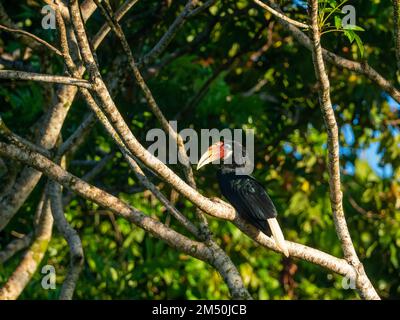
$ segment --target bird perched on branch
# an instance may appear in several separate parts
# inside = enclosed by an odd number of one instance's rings
[[[279,249],[288,257],[289,253],[282,231],[276,218],[277,214],[275,206],[263,187],[255,178],[248,174],[248,169],[252,164],[245,149],[238,141],[228,141],[224,140],[216,143],[209,147],[207,151],[201,156],[196,169],[198,170],[205,165],[219,160],[220,167],[217,173],[217,177],[222,195],[230,202],[242,218],[270,237],[272,236]]]

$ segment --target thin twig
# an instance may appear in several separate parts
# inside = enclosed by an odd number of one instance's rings
[[[96,119],[93,113],[87,114],[82,123],[78,127],[62,144],[58,149],[56,156],[60,158],[68,153],[74,153],[78,146],[80,146],[84,141],[92,128],[96,122]]]
[[[183,10],[174,21],[168,29],[167,31],[157,43],[139,62],[139,66],[147,65],[154,61],[154,60],[170,43],[177,33],[182,27],[187,19],[189,18],[189,14],[193,11],[195,7],[198,3],[198,0],[188,0]]]
[[[56,48],[55,47],[44,40],[26,31],[18,29],[8,27],[1,24],[0,25],[0,30],[3,30],[12,33],[17,33],[22,34],[28,37],[29,37],[35,41],[46,47],[59,56],[62,56],[61,51]]]
[[[82,180],[89,182],[92,180],[102,172],[104,168],[113,157],[115,152],[111,152],[105,156],[99,161],[96,162],[93,168],[92,168],[86,173],[82,176]],[[67,192],[64,196],[62,201],[64,207],[68,205],[71,201],[74,195],[74,193],[69,190],[67,190]],[[76,165],[75,162],[72,164]]]
[[[111,30],[111,29],[108,23],[105,23],[100,29],[94,37],[93,36],[92,44],[95,49],[100,45],[106,36]],[[125,3],[121,5],[115,13],[115,17],[117,21],[120,21],[125,14],[140,0],[126,0]]]
[[[255,3],[264,9],[268,11],[272,14],[285,21],[297,27],[303,28],[305,29],[309,29],[309,27],[308,25],[301,22],[299,22],[288,17],[280,12],[276,10],[275,10],[266,4],[259,0],[253,0]]]
[[[353,61],[339,56],[332,52],[322,48],[323,58],[328,62],[340,68],[347,69],[349,70],[365,76],[387,93],[396,101],[400,104],[400,91],[396,88],[385,78],[373,68],[365,61],[361,62]],[[298,28],[284,19],[278,18],[278,22],[302,45],[311,51],[313,47],[311,39],[303,32]],[[266,0],[270,6],[277,11],[281,12],[279,5],[270,0]]]
[[[58,89],[53,102],[47,107],[48,111],[42,119],[35,126],[40,129],[36,140],[36,144],[47,149],[52,149],[57,140],[65,119],[74,100],[77,92],[77,86],[62,85]],[[0,200],[0,231],[4,228],[23,204],[39,181],[42,173],[25,166],[19,175],[7,196]],[[90,17],[96,8],[92,0],[84,0],[81,5],[83,19],[86,20]],[[76,43],[75,37],[71,28],[68,28],[68,34],[71,44],[70,53],[74,60],[79,60],[79,52]],[[53,0],[45,0],[46,3],[52,6],[55,11],[61,10],[64,18],[69,22],[70,18],[68,13],[68,9],[63,2],[58,2],[57,6]],[[3,7],[0,2],[0,20],[9,27],[15,27],[5,12]],[[22,42],[32,48],[32,44],[39,45],[26,36],[21,36]],[[83,66],[79,70],[79,79],[83,74],[85,70]],[[110,74],[111,78],[114,75]]]

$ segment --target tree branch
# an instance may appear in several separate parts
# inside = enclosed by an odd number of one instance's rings
[[[25,254],[18,266],[2,288],[0,288],[0,300],[13,300],[17,299],[31,279],[42,260],[47,249],[52,233],[53,220],[48,199],[46,199],[43,206],[38,227],[35,234],[35,238],[30,247]]]
[[[400,104],[400,91],[396,88],[385,78],[380,74],[366,62],[359,62],[350,60],[339,56],[334,53],[322,48],[323,58],[328,62],[340,68],[347,69],[349,70],[365,76],[387,93]],[[302,45],[311,51],[313,47],[311,39],[303,32],[293,25],[282,19],[278,18],[278,22],[282,25],[282,27],[292,34],[293,37]],[[278,11],[281,11],[280,6],[270,0],[266,0],[271,7]]]
[[[328,134],[328,148],[329,160],[328,164],[329,174],[330,198],[332,211],[337,234],[341,243],[345,258],[358,272],[357,282],[357,286],[362,296],[368,299],[380,299],[370,282],[356,253],[348,228],[343,208],[342,197],[340,174],[339,151],[339,143],[338,128],[330,96],[330,83],[325,68],[320,40],[320,33],[318,21],[318,0],[309,0],[311,23],[311,33],[313,44],[313,50],[312,55],[315,72],[319,85],[319,97],[320,105]]]
[[[52,45],[47,42],[44,40],[26,31],[19,29],[11,28],[0,24],[0,30],[3,30],[11,33],[15,33],[22,34],[32,39],[38,43],[46,47],[56,54],[56,55],[60,56],[62,55],[60,51]]]
[[[0,2],[0,22],[7,27],[11,29],[16,29],[20,30],[17,25],[12,21],[7,13],[4,8],[2,2]],[[42,48],[42,47],[38,42],[34,41],[33,42],[31,37],[18,32],[19,33],[13,33],[11,34],[22,42],[22,43],[30,48],[35,49]]]
[[[160,123],[164,131],[177,142],[179,156],[183,165],[185,176],[189,184],[192,188],[196,188],[193,172],[184,145],[183,139],[170,124],[165,117],[140,72],[136,64],[131,50],[121,27],[115,18],[111,9],[112,8],[108,6],[106,10],[97,0],[94,0],[101,10],[110,25],[112,29],[119,39],[128,58],[129,65],[133,72],[137,83],[141,89],[152,112],[156,117]],[[200,210],[195,210],[200,224],[200,231],[203,238],[206,239],[210,236],[210,232],[208,228],[208,221]],[[191,0],[190,0],[185,8],[191,8],[193,5]]]
[[[93,37],[92,42],[93,47],[96,48],[100,45],[106,36],[111,30],[110,26],[108,23],[104,23],[103,25],[95,36]],[[126,0],[118,9],[115,13],[115,20],[120,21],[125,14],[140,0]]]
[[[0,79],[21,80],[27,80],[50,83],[54,83],[70,85],[81,87],[88,89],[91,89],[91,84],[86,80],[74,78],[63,76],[59,76],[43,74],[26,72],[22,71],[8,70],[0,70]]]
[[[118,215],[123,217],[147,231],[156,237],[164,241],[172,247],[194,257],[209,263],[210,265],[218,267],[217,269],[221,275],[226,281],[230,289],[232,297],[236,299],[247,299],[251,298],[244,286],[237,270],[228,267],[226,259],[221,259],[221,255],[216,255],[214,250],[204,243],[194,241],[167,227],[163,224],[144,214],[138,210],[128,205],[119,199],[85,182],[79,178],[69,173],[59,166],[41,155],[32,151],[23,150],[11,145],[0,142],[0,155],[8,157],[22,162],[46,174],[51,179],[89,200],[94,202],[100,206],[109,209]],[[10,298],[15,296],[4,295]]]
[[[57,91],[56,98],[50,107],[43,121],[39,124],[40,132],[36,141],[36,145],[49,149],[53,148],[61,130],[62,126],[71,106],[77,92],[77,86],[63,85]],[[40,179],[41,173],[36,171],[28,167],[23,169],[19,176],[16,180],[14,185],[6,197],[1,198],[0,203],[0,231],[4,228],[22,205]],[[89,18],[96,8],[96,6],[92,0],[86,0],[81,4],[83,19],[86,20]],[[61,11],[64,18],[69,21],[68,9],[61,1],[57,5],[51,0],[46,0],[46,3],[50,4],[56,12]],[[70,42],[76,45],[69,49],[73,59],[77,59],[79,55],[76,44],[76,40],[72,31]],[[80,73],[80,78],[83,74],[85,69],[83,67],[78,70]],[[4,10],[0,4],[0,17]],[[99,41],[96,47],[101,43]],[[104,33],[109,33],[109,30]]]
[[[49,196],[51,205],[51,209],[55,224],[60,233],[61,233],[67,242],[70,249],[70,264],[67,275],[62,286],[59,298],[62,300],[71,300],[81,271],[83,267],[84,255],[81,240],[76,230],[69,224],[64,215],[61,192],[62,190],[60,185],[53,181],[50,181],[48,185],[47,192]]]
[[[25,151],[14,146],[0,142],[0,155],[9,158],[20,161],[41,171],[50,178],[81,196],[92,201],[105,208],[107,208],[131,221],[152,233],[159,229],[163,234],[166,227],[160,223],[130,207],[125,204],[120,200],[72,175],[40,154],[30,151]],[[356,270],[344,260],[340,259],[318,250],[297,243],[286,241],[291,256],[305,260],[321,266],[339,274],[347,276],[356,279]],[[279,250],[272,239],[260,232],[254,227],[243,221],[240,217],[236,217],[232,222],[252,239],[261,245],[274,251],[279,252]],[[181,241],[183,236],[172,230],[167,232],[165,238],[160,235],[154,235],[164,240],[172,246],[189,254],[188,252],[201,254],[203,245],[197,246],[197,242],[190,240],[190,245],[181,247]],[[189,248],[193,243],[195,250]],[[172,240],[176,237],[177,244]],[[159,223],[163,226],[159,228]],[[174,232],[171,236],[170,232]]]
[[[3,251],[0,252],[0,264],[3,264],[18,252],[28,247],[31,242],[33,237],[33,233],[30,233],[25,235],[21,238],[17,238],[13,240],[5,247]]]
[[[70,154],[74,153],[77,148],[83,143],[96,122],[95,114],[91,113],[86,116],[82,122],[78,127],[60,146],[57,151],[56,156],[60,158],[61,156]]]
[[[297,27],[308,29],[309,29],[309,26],[307,24],[299,22],[288,17],[280,12],[276,10],[275,10],[266,4],[259,0],[253,0],[255,3],[264,9],[268,11],[272,14],[285,21]]]
[[[154,61],[155,58],[160,55],[161,51],[162,53],[170,43],[177,33],[181,28],[190,14],[198,3],[198,0],[188,0],[183,10],[174,21],[159,41],[152,49],[152,50],[145,55],[139,63],[140,66],[149,64]]]

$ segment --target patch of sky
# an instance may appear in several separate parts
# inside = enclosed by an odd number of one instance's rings
[[[392,165],[388,163],[382,164],[381,160],[383,155],[379,150],[380,142],[373,142],[365,149],[361,149],[357,150],[357,154],[360,159],[366,160],[375,173],[379,176],[383,178],[390,178],[393,174],[393,169]]]
[[[368,162],[373,171],[378,175],[383,178],[390,178],[393,173],[393,168],[391,164],[382,164],[382,154],[379,150],[380,142],[373,142],[364,148],[362,147],[356,150],[357,157]],[[355,143],[355,138],[354,133],[350,124],[346,124],[342,126],[341,131],[344,137],[345,142],[347,146],[341,146],[340,150],[341,154],[350,155],[352,150],[351,146]],[[354,174],[355,170],[353,163],[348,162],[345,166],[346,173],[350,174]],[[381,133],[376,130],[372,133],[374,138],[378,138]]]
[[[296,159],[299,160],[303,157],[302,156],[298,151],[295,151],[293,147],[290,143],[286,142],[285,142],[283,146],[283,149],[286,154],[293,154]]]
[[[358,158],[367,161],[370,166],[375,173],[382,178],[389,178],[393,176],[393,166],[389,163],[382,163],[382,152],[379,151],[380,142],[373,142],[364,147],[360,147],[355,151]],[[344,137],[345,145],[340,147],[340,155],[350,156],[354,150],[353,146],[355,142],[355,137],[352,126],[357,126],[360,121],[356,118],[352,120],[352,124],[345,124],[341,127],[341,131]],[[283,147],[286,154],[292,154],[298,159],[301,159],[301,154],[295,151],[292,145],[286,142]],[[385,97],[393,111],[398,110],[400,113],[400,104],[386,94]],[[353,163],[347,162],[344,167],[346,174],[354,175],[355,171],[355,167]],[[389,125],[388,128],[394,137],[395,136],[399,135],[400,131],[398,127]],[[381,134],[379,131],[375,130],[372,135],[373,138],[378,138]],[[322,147],[326,150],[327,144],[325,142]],[[336,111],[338,105],[333,105],[333,107]],[[294,3],[301,3],[304,1],[294,1]]]
[[[292,0],[293,5],[299,7],[305,8],[306,10],[307,6],[307,1],[301,0]]]
[[[384,96],[387,100],[392,110],[392,111],[396,111],[396,110],[400,111],[400,104],[397,102],[390,96],[386,94],[384,94]]]

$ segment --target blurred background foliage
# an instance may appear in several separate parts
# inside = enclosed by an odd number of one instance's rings
[[[254,174],[266,187],[277,207],[287,239],[317,248],[337,256],[342,255],[333,224],[328,193],[326,134],[317,99],[317,90],[310,52],[284,31],[271,15],[262,11],[249,0],[220,0],[204,12],[188,20],[163,55],[143,71],[158,102],[168,119],[178,119],[178,128],[250,128],[255,130],[256,168]],[[341,160],[345,210],[355,246],[371,280],[383,298],[400,298],[400,163],[399,105],[363,76],[329,65],[332,98],[340,128]],[[66,216],[82,238],[86,261],[75,294],[76,299],[176,299],[224,299],[229,297],[228,289],[214,269],[204,263],[176,251],[126,221],[83,199],[73,197],[65,209]],[[343,289],[341,277],[312,264],[294,259],[284,259],[279,255],[259,247],[228,222],[209,218],[210,225],[217,241],[234,261],[252,295],[258,299],[357,299],[355,291]],[[393,36],[393,14],[389,0],[345,1],[356,7],[357,23],[364,31],[352,30],[363,44],[341,31],[324,33],[322,41],[324,47],[348,59],[368,62],[394,84],[398,86]],[[150,51],[183,8],[185,1],[166,0],[139,1],[123,21],[123,26],[134,53],[138,60]],[[22,136],[34,136],[37,122],[46,111],[50,100],[48,87],[30,82],[3,82],[0,88],[0,112],[7,125]],[[141,190],[118,152],[92,183],[120,197],[144,212],[162,221],[167,219],[165,211],[149,192]],[[131,75],[124,73],[126,66],[122,65],[120,75],[126,78],[116,97],[117,105],[137,137],[146,145],[146,130],[158,127]],[[42,265],[53,264],[57,272],[57,290],[41,289],[39,271],[20,297],[26,299],[45,299],[57,297],[69,263],[68,246],[56,230]],[[62,60],[29,49],[4,31],[0,39],[0,55],[22,62],[34,71],[61,74],[63,69]],[[85,143],[67,165],[70,171],[80,177],[114,147],[100,125],[96,125]],[[41,29],[41,1],[21,0],[11,4],[2,2],[11,17],[20,27],[57,44],[57,31]],[[0,237],[0,250],[17,234],[29,233],[41,188],[37,188]],[[114,36],[108,36],[97,52],[100,65],[106,78],[112,68],[112,59],[123,52]],[[88,109],[79,98],[74,103],[61,133],[65,139],[76,129]],[[214,167],[195,173],[199,188],[208,196],[219,196]],[[307,13],[305,1],[279,1],[287,14],[300,21],[306,21]],[[17,265],[21,253],[0,267],[0,284],[4,283]],[[88,35],[94,35],[104,21],[97,11],[87,24]],[[192,219],[194,208],[187,200],[179,199],[176,206]],[[319,1],[328,14],[339,2]],[[170,187],[154,179],[165,194],[171,193]],[[340,10],[330,16],[326,23],[333,26]],[[184,233],[181,227],[171,218],[171,226]],[[116,9],[124,1],[114,0],[110,2]]]

